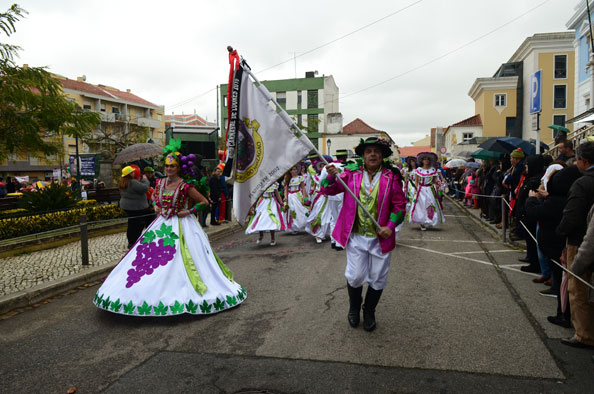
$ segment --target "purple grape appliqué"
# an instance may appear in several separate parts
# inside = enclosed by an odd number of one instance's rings
[[[128,274],[126,287],[128,288],[132,287],[135,283],[139,282],[142,277],[146,275],[151,275],[158,267],[168,265],[166,264],[174,258],[176,249],[175,246],[164,245],[164,239],[162,238],[157,240],[159,242],[141,243],[137,245],[136,252],[136,257],[132,263],[133,268],[129,269],[127,273]]]

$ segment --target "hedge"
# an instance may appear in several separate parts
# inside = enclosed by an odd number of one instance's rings
[[[80,224],[80,214],[86,213],[88,222],[126,217],[125,213],[116,203],[111,205],[93,206],[62,211],[42,214],[2,219],[0,221],[0,240],[33,234],[58,229],[75,225]]]

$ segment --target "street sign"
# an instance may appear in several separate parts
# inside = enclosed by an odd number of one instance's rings
[[[539,70],[530,76],[530,114],[534,114],[540,112],[541,112],[541,84],[542,80],[541,75],[541,70]]]
[[[441,147],[440,149],[440,153],[443,154],[445,154],[447,151],[446,147]]]

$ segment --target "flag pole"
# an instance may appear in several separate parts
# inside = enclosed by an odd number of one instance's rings
[[[315,152],[326,165],[330,164],[308,138],[294,121],[290,117],[286,112],[276,101],[271,95],[269,98],[280,112],[284,113],[283,119],[291,123],[289,127],[299,132],[298,139],[307,146],[314,150]],[[344,188],[355,200],[358,205],[362,209],[378,230],[382,228],[373,216],[356,196],[354,193],[339,176],[334,177],[341,183]],[[253,78],[253,79],[258,85],[262,85],[260,81],[254,75],[249,67],[244,67],[245,62],[243,58],[241,58],[241,66],[246,73]],[[306,142],[301,138],[305,138]],[[259,89],[260,92],[263,92]]]

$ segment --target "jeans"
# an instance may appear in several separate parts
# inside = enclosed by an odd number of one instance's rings
[[[546,278],[550,278],[551,277],[551,273],[550,266],[548,261],[549,259],[543,254],[538,246],[537,247],[537,251],[538,259],[541,270],[541,275]],[[536,237],[538,240],[538,235],[539,227],[537,223],[536,230]]]

